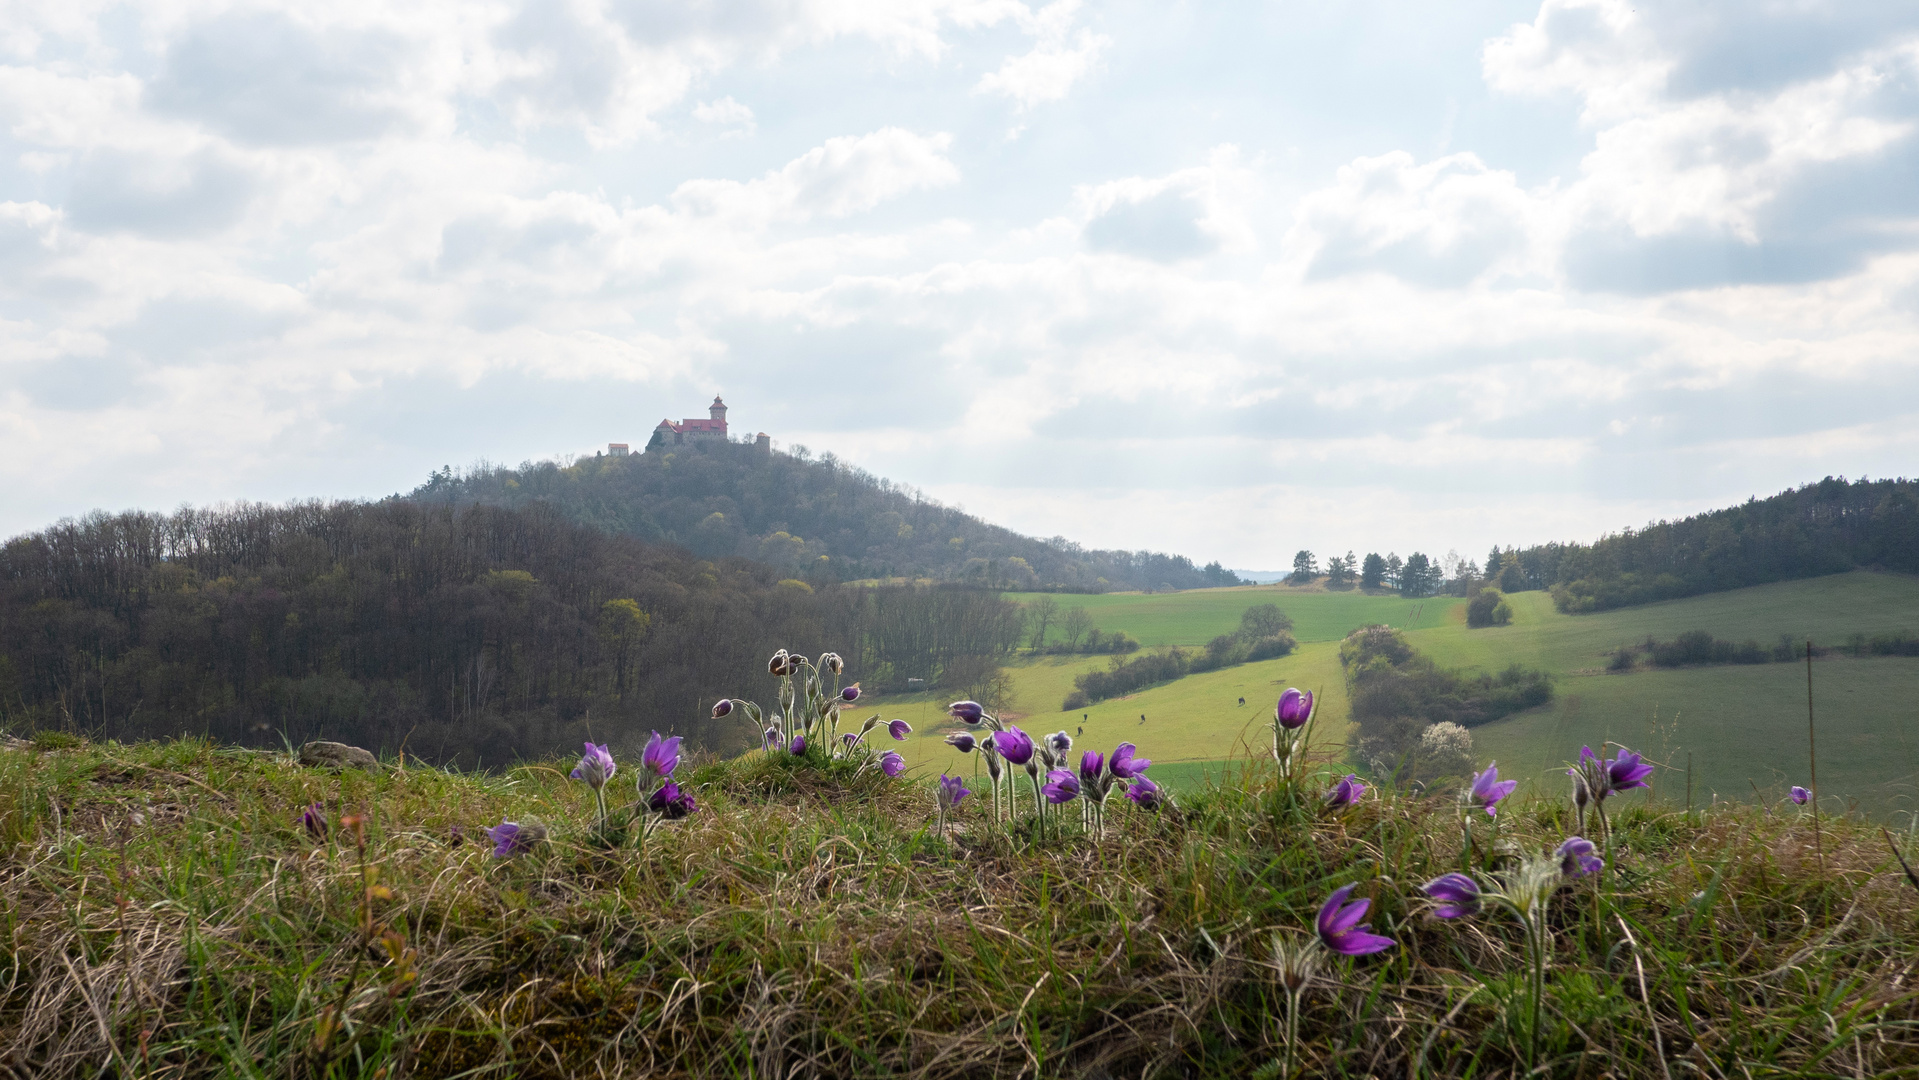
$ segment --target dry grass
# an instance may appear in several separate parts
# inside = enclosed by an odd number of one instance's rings
[[[969,803],[956,844],[937,841],[928,789],[760,759],[686,766],[703,809],[635,847],[606,852],[587,843],[592,799],[555,764],[484,777],[418,769],[337,776],[191,741],[165,744],[0,748],[0,1072],[10,1076],[732,1076],[1101,1077],[1277,1075],[1284,1027],[1269,946],[1274,932],[1300,932],[1331,888],[1351,881],[1375,901],[1373,925],[1402,944],[1381,956],[1328,964],[1305,998],[1300,1073],[1313,1076],[1514,1076],[1526,1037],[1517,936],[1495,919],[1447,923],[1426,919],[1416,886],[1460,862],[1457,816],[1448,799],[1373,799],[1337,821],[1304,812],[1270,774],[1254,771],[1158,817],[1115,806],[1104,843],[1075,833],[1044,843],[994,830]],[[1914,890],[1873,827],[1828,818],[1823,876],[1802,820],[1723,805],[1701,816],[1637,806],[1615,813],[1617,870],[1605,895],[1584,883],[1559,892],[1540,1076],[1895,1076],[1919,1072]],[[293,822],[306,801],[368,816],[366,859],[393,898],[371,901],[374,923],[402,933],[418,964],[411,984],[359,919],[364,880],[351,843],[312,844]],[[553,839],[533,856],[502,861],[471,837],[503,816],[549,824]],[[1556,843],[1569,827],[1562,807],[1541,801],[1508,813],[1504,836],[1530,849]],[[346,1028],[314,1049],[325,1009],[344,1000]]]

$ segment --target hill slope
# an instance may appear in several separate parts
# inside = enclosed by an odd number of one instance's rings
[[[1188,677],[1067,714],[1057,709],[1075,674],[1107,664],[1104,657],[1043,657],[1013,666],[1014,693],[1029,731],[1086,728],[1090,736],[1133,739],[1147,756],[1171,762],[1220,761],[1257,747],[1277,693],[1289,685],[1320,689],[1326,751],[1337,754],[1348,712],[1337,638],[1358,625],[1379,621],[1407,630],[1410,643],[1443,666],[1496,671],[1515,663],[1547,670],[1557,679],[1554,703],[1471,730],[1481,759],[1498,759],[1503,774],[1557,793],[1568,753],[1612,738],[1673,766],[1657,779],[1661,797],[1684,801],[1686,755],[1691,754],[1695,800],[1752,797],[1753,784],[1776,794],[1807,780],[1805,666],[1792,663],[1607,671],[1608,654],[1620,646],[1701,629],[1723,638],[1771,643],[1784,633],[1837,646],[1853,633],[1919,632],[1919,577],[1856,571],[1572,617],[1557,610],[1544,591],[1511,594],[1515,623],[1503,628],[1467,629],[1462,599],[1424,600],[1263,587],[1164,595],[1087,598],[1103,629],[1128,631],[1148,644],[1195,644],[1230,629],[1246,606],[1273,601],[1294,618],[1302,646],[1292,656]],[[1878,814],[1914,809],[1919,790],[1919,660],[1901,657],[1854,657],[1836,653],[1817,659],[1813,677],[1820,732],[1821,791]],[[920,727],[908,757],[935,763],[946,760],[935,694],[899,702],[900,713]]]
[[[1115,589],[1186,589],[1238,584],[1238,578],[1215,562],[1201,568],[1185,557],[1148,552],[1086,550],[1062,538],[1029,538],[928,499],[918,492],[842,463],[832,455],[757,451],[752,445],[714,441],[633,455],[580,458],[568,466],[550,462],[439,473],[409,496],[421,501],[516,506],[546,502],[573,520],[643,540],[676,543],[705,558],[736,556],[759,560],[796,577],[816,582],[901,577],[966,582],[997,588],[1045,588],[1097,593]]]

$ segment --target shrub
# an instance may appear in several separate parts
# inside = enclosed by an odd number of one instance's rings
[[[1608,669],[1615,672],[1630,671],[1636,666],[1637,655],[1635,650],[1629,647],[1623,646],[1611,653],[1608,665]]]
[[[1467,612],[1467,623],[1470,628],[1507,625],[1511,622],[1512,610],[1499,589],[1485,588],[1469,601]]]

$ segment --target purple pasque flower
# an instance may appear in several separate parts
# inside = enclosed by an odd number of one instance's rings
[[[1353,774],[1348,774],[1331,788],[1326,797],[1326,807],[1333,809],[1342,809],[1357,803],[1368,787]]]
[[[1799,786],[1793,786],[1790,790],[1789,797],[1795,804],[1804,805],[1808,802],[1811,796],[1811,792],[1806,788]]]
[[[769,673],[775,676],[784,676],[790,674],[792,670],[791,661],[786,649],[779,649],[769,661],[768,667]]]
[[[763,733],[763,740],[766,748],[769,752],[778,745],[780,731],[777,726],[768,726]]]
[[[585,753],[570,775],[572,779],[583,781],[596,791],[604,787],[618,769],[607,745],[596,745],[589,741],[585,744]]]
[[[887,728],[892,738],[896,741],[904,741],[907,735],[911,733],[913,729],[909,723],[902,719],[897,718],[887,722]]]
[[[1016,766],[1023,766],[1033,757],[1034,747],[1032,738],[1015,726],[994,733],[990,736],[994,749],[1009,763]]]
[[[819,666],[825,669],[833,675],[838,675],[842,673],[844,668],[844,661],[838,654],[831,652],[824,652],[819,659]]]
[[[1121,779],[1130,780],[1141,776],[1153,762],[1149,759],[1135,757],[1136,747],[1132,742],[1120,743],[1113,752],[1107,766],[1112,775]]]
[[[864,733],[856,733],[849,732],[841,734],[840,737],[845,747],[849,750],[862,739]]]
[[[1125,791],[1125,797],[1133,801],[1141,808],[1147,810],[1157,810],[1162,802],[1162,789],[1149,778],[1142,775],[1137,777]]]
[[[839,693],[839,699],[844,703],[851,703],[857,700],[861,694],[860,686],[857,683],[843,688]]]
[[[681,789],[677,783],[669,780],[649,798],[648,805],[651,810],[669,820],[681,819],[696,811],[697,807],[693,794],[689,791]]]
[[[1081,791],[1080,781],[1072,772],[1064,769],[1056,769],[1046,774],[1047,782],[1041,788],[1042,793],[1048,801],[1054,804],[1063,804],[1077,798]]]
[[[1329,951],[1350,956],[1369,955],[1392,947],[1396,944],[1392,939],[1370,933],[1370,924],[1360,924],[1370,907],[1370,899],[1347,902],[1356,885],[1350,884],[1334,891],[1319,911],[1316,922],[1317,933],[1321,942]]]
[[[490,839],[494,844],[494,856],[502,858],[516,856],[525,853],[531,849],[534,838],[530,831],[524,828],[519,824],[504,820],[500,825],[491,827],[486,830]]]
[[[714,705],[711,715],[715,719],[720,719],[730,715],[734,708],[734,703],[732,699],[723,698]]]
[[[972,793],[969,789],[963,787],[963,778],[942,774],[939,780],[938,799],[942,808],[949,809],[957,806],[964,797]]]
[[[1101,752],[1093,750],[1083,752],[1079,768],[1080,781],[1089,788],[1096,789],[1104,768],[1105,758]]]
[[[1654,771],[1654,765],[1643,763],[1640,755],[1621,747],[1613,760],[1605,762],[1605,769],[1611,791],[1621,791],[1650,786],[1646,781]]]
[[[318,842],[325,842],[329,831],[328,821],[322,803],[311,803],[303,810],[297,820],[312,840]]]
[[[1554,857],[1559,860],[1561,872],[1567,876],[1575,877],[1600,871],[1604,866],[1604,860],[1596,854],[1596,844],[1579,836],[1573,836],[1562,842],[1554,852]]]
[[[1288,729],[1295,729],[1303,726],[1312,715],[1313,707],[1313,693],[1303,692],[1295,688],[1288,688],[1279,698],[1275,711],[1276,719],[1281,726]]]
[[[1422,889],[1430,898],[1441,902],[1432,914],[1447,919],[1471,916],[1478,912],[1480,905],[1480,890],[1476,880],[1464,874],[1454,872],[1443,875],[1425,884]]]
[[[670,776],[679,763],[679,750],[682,740],[680,736],[664,737],[655,730],[643,751],[642,760],[642,774],[658,777]]]
[[[1074,739],[1066,732],[1062,730],[1046,736],[1046,743],[1056,754],[1063,755],[1070,751]]]
[[[977,740],[972,734],[964,732],[958,732],[947,735],[944,741],[963,753],[971,753],[977,744]]]
[[[952,702],[947,709],[948,714],[970,725],[976,725],[980,723],[984,715],[984,709],[980,703],[970,700]]]
[[[806,740],[804,734],[797,734],[793,736],[788,748],[789,753],[795,756],[799,756],[804,754],[806,749]]]
[[[895,778],[905,771],[906,764],[902,755],[896,751],[889,750],[882,755],[879,760],[879,766],[882,772],[889,778]]]
[[[1496,763],[1489,763],[1488,769],[1474,777],[1470,790],[1471,799],[1486,810],[1488,816],[1496,816],[1496,804],[1516,790],[1518,784],[1517,780],[1499,781]]]

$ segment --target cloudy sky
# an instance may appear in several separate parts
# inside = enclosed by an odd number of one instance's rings
[[[1919,445],[1919,6],[1900,4],[1694,0],[1653,9],[1607,0],[1423,3],[907,0],[430,0],[412,3],[0,0],[0,534],[93,509],[393,493],[441,465],[551,457],[644,438],[662,416],[695,416],[723,392],[735,425],[840,456],[1025,531],[1267,568],[1297,549],[1439,551],[1590,536],[1831,475],[1910,475]]]

